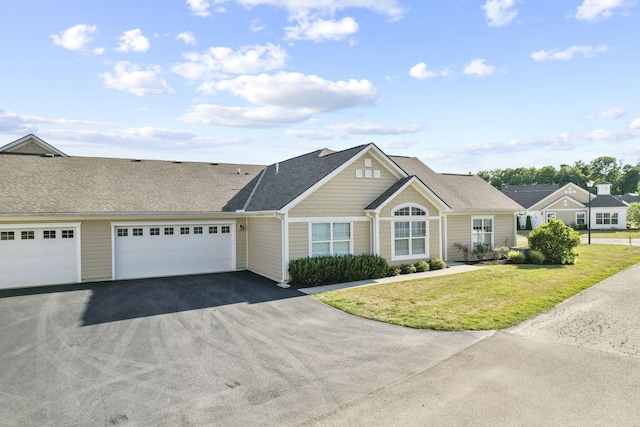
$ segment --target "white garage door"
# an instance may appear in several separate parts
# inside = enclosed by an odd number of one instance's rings
[[[27,226],[23,224],[15,225],[2,225],[0,229],[0,289],[59,284],[80,282],[79,263],[79,224],[40,224]]]
[[[235,223],[217,223],[216,224],[118,225],[114,225],[114,279],[125,279],[219,272],[235,270]]]

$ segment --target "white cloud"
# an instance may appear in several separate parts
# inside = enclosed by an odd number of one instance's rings
[[[251,128],[268,128],[285,126],[311,119],[312,112],[308,110],[298,110],[282,108],[274,106],[256,107],[230,107],[211,104],[201,104],[195,106],[181,117],[178,119],[184,122],[234,127]]]
[[[108,72],[98,76],[102,77],[104,87],[130,92],[138,96],[144,96],[152,94],[159,95],[172,95],[176,92],[164,80],[157,76],[161,71],[159,67],[155,66],[148,67],[147,70],[141,70],[138,66],[125,61],[116,63],[112,73]]]
[[[189,45],[195,45],[197,41],[196,40],[196,39],[191,32],[182,32],[176,36],[176,40],[182,40],[184,44]]]
[[[366,80],[330,81],[314,75],[306,75],[299,73],[292,73],[280,72],[274,75],[263,74],[255,76],[241,76],[234,79],[220,81],[214,84],[215,89],[228,92],[241,97],[254,104],[276,106],[289,109],[301,109],[314,112],[326,112],[364,105],[372,105],[378,92],[371,82]]]
[[[490,75],[495,73],[498,69],[494,66],[484,64],[486,59],[476,58],[466,65],[463,71],[464,74],[469,75],[476,75],[481,77]]]
[[[338,21],[330,20],[318,19],[314,21],[310,21],[306,19],[300,19],[296,26],[285,27],[285,39],[290,40],[309,40],[319,42],[325,40],[332,40],[337,41],[356,33],[358,29],[358,25],[354,19],[350,17],[346,17]]]
[[[449,67],[439,71],[435,71],[427,70],[427,66],[425,62],[421,62],[410,68],[409,73],[414,78],[419,80],[423,80],[429,78],[437,77],[442,76],[450,76],[452,73]]]
[[[139,29],[135,29],[124,32],[120,39],[120,43],[116,50],[123,52],[135,51],[136,52],[144,52],[148,50],[150,45],[148,38],[142,35],[142,31]]]
[[[423,129],[423,125],[407,125],[403,126],[397,125],[389,125],[366,122],[361,122],[357,123],[352,123],[332,125],[327,126],[327,128],[343,134],[360,135],[394,135],[417,132]]]
[[[21,129],[36,129],[35,125],[40,124],[67,125],[98,126],[107,126],[111,124],[105,122],[84,120],[79,120],[60,118],[55,119],[38,116],[24,115],[20,115],[11,111],[0,110],[0,131],[6,132]]]
[[[361,8],[369,10],[382,15],[386,15],[389,19],[394,20],[400,19],[404,16],[405,10],[397,0],[318,0],[314,1],[304,0],[237,0],[238,3],[248,8],[250,8],[261,5],[267,5],[286,9],[291,17],[303,15],[307,16],[311,13],[326,16],[332,16],[337,11],[344,10],[350,8]]]
[[[259,19],[254,19],[250,21],[250,30],[253,32],[259,32],[264,30],[265,28],[265,24]]]
[[[630,129],[635,130],[640,130],[640,118],[636,118],[636,119],[632,121],[630,125]]]
[[[395,139],[393,138],[381,143],[381,147],[385,150],[394,149],[405,149],[411,147],[419,142],[415,140]]]
[[[611,17],[617,9],[623,9],[623,14],[628,9],[636,5],[636,1],[628,0],[584,0],[582,4],[577,8],[575,16],[577,20],[581,20],[591,22],[596,22]]]
[[[559,60],[570,60],[577,54],[582,54],[583,56],[588,58],[593,56],[594,54],[606,52],[608,49],[607,45],[602,44],[594,48],[594,47],[587,45],[573,45],[562,51],[558,49],[553,49],[549,51],[542,50],[531,53],[531,58],[536,61]]]
[[[186,0],[186,3],[189,7],[194,15],[199,16],[205,17],[211,14],[209,10],[212,5],[217,5],[221,4],[226,3],[227,0]],[[226,11],[224,7],[219,6],[214,9],[214,12],[219,13],[223,13]]]
[[[316,140],[335,140],[344,138],[345,135],[330,131],[303,130],[290,129],[290,130],[285,131],[285,134],[301,139]]]
[[[488,25],[492,27],[499,27],[510,23],[517,15],[517,11],[515,8],[515,0],[488,0],[482,7],[485,12],[485,16],[488,21]]]
[[[626,115],[626,112],[624,108],[620,106],[614,106],[603,110],[598,114],[594,116],[590,116],[590,118],[605,119],[615,119],[620,118]]]
[[[236,51],[227,47],[212,47],[203,53],[190,52],[182,55],[188,62],[180,63],[173,67],[172,71],[190,80],[199,80],[224,77],[230,74],[251,74],[283,68],[286,64],[287,54],[285,50],[278,46],[269,43],[265,45],[244,46]]]
[[[206,83],[209,91],[225,91],[242,98],[257,107],[226,106],[211,104],[198,104],[181,117],[182,121],[216,125],[239,127],[273,127],[284,126],[309,120],[314,114],[330,112],[352,107],[372,104],[375,100],[377,92],[374,86],[367,80],[329,81],[316,76],[281,72],[275,75],[262,74],[255,76],[244,75],[233,79]]]
[[[104,54],[105,50],[105,48],[103,47],[98,47],[96,48],[95,48],[91,51],[96,55],[100,55]]]
[[[57,45],[69,50],[78,51],[84,49],[87,45],[93,41],[92,35],[98,31],[96,26],[91,26],[84,24],[78,24],[63,31],[58,34],[54,34],[50,36],[56,46]]]

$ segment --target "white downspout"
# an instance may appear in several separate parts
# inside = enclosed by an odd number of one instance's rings
[[[441,243],[440,245],[441,257],[444,261],[448,261],[447,238],[447,234],[446,229],[447,225],[446,216],[441,214],[440,217],[440,235]]]
[[[274,217],[281,220],[282,228],[282,250],[281,257],[282,255],[281,276],[281,281],[276,285],[282,288],[289,288],[290,286],[286,281],[287,277],[288,263],[287,259],[288,257],[288,218],[288,214],[286,213],[282,216],[278,216],[278,214],[274,212]]]
[[[378,240],[378,225],[377,216],[372,216],[370,212],[366,212],[367,217],[371,218],[371,226],[370,237],[371,235],[370,247],[371,253],[375,255],[379,255]]]

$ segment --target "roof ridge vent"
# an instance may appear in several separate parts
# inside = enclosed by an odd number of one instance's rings
[[[142,162],[142,160],[140,159],[133,159],[132,162]]]
[[[45,157],[55,157],[55,154],[51,153],[46,153],[42,156]]]
[[[174,161],[172,163],[176,164],[180,164],[183,162],[179,161]]]

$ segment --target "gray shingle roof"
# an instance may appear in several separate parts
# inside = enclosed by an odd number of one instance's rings
[[[246,210],[251,211],[277,210],[284,207],[325,177],[366,148],[369,145],[363,145],[336,152],[328,150],[319,150],[278,163],[276,174],[276,163],[267,167],[263,176],[259,180],[256,190],[249,201]]]
[[[364,210],[375,210],[381,205],[397,191],[406,183],[414,177],[409,176],[401,179],[395,183],[381,195],[369,205]]]
[[[392,160],[408,174],[417,176],[426,186],[451,208],[455,210],[522,210],[522,206],[506,196],[476,175],[461,175],[436,173],[417,158],[410,157],[389,156]]]
[[[47,157],[12,155],[0,155],[0,214],[53,213],[131,213],[154,212],[168,213],[232,211],[242,208],[248,194],[239,192],[260,174],[264,166],[252,165],[195,163],[191,162],[174,163],[169,161],[135,161],[127,159],[72,157]]]
[[[591,204],[592,207],[623,207],[628,205],[621,200],[614,196],[610,195],[599,195],[592,199]]]
[[[628,193],[620,196],[615,196],[627,203],[640,202],[640,195],[638,194],[637,194]]]
[[[552,194],[559,189],[559,184],[536,184],[538,185],[512,186],[513,185],[505,186],[501,189],[502,193],[506,195],[519,204],[526,208],[532,207],[546,197]]]

